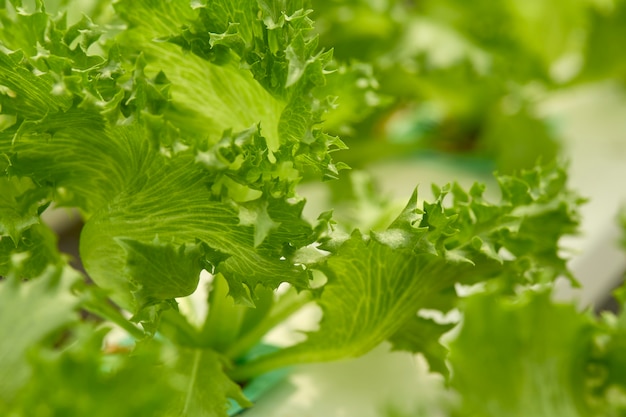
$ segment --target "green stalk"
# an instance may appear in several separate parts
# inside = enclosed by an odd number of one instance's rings
[[[203,346],[211,348],[221,353],[236,340],[240,332],[245,313],[248,307],[241,305],[236,305],[231,297],[228,296],[229,287],[225,279],[221,274],[217,274],[214,278],[211,291],[209,295],[209,310],[204,324],[199,335],[199,339]]]
[[[98,299],[94,300],[93,299],[88,301],[84,305],[85,309],[99,316],[104,319],[108,320],[122,328],[131,335],[134,339],[139,340],[143,339],[145,336],[145,332],[124,317],[119,310],[114,307],[105,300]]]
[[[312,297],[311,292],[304,292],[298,293],[292,289],[277,300],[272,308],[271,313],[249,331],[232,343],[228,349],[224,352],[227,357],[234,360],[240,357],[257,344],[261,338],[273,328],[282,322],[311,301]]]
[[[185,401],[183,410],[181,414],[183,416],[187,416],[190,409],[194,391],[193,387],[197,380],[199,366],[201,359],[201,352],[199,349],[195,351],[193,360],[192,371],[189,380]]]
[[[261,357],[251,362],[240,365],[228,372],[228,377],[237,382],[245,382],[255,377],[269,372],[278,369],[297,364],[301,364],[315,362],[315,357],[306,357],[305,354],[289,354],[286,350],[282,350]]]

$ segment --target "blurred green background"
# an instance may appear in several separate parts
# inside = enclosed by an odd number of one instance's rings
[[[558,155],[562,139],[558,121],[541,115],[537,107],[554,93],[589,84],[611,83],[612,88],[622,91],[626,80],[626,2],[621,0],[479,0],[470,2],[457,0],[313,0],[313,17],[323,47],[334,49],[337,69],[329,78],[328,91],[338,95],[336,110],[328,116],[326,127],[340,136],[352,149],[345,157],[350,166],[361,167],[379,158],[429,152],[452,154],[486,169],[506,172],[530,167],[539,159],[546,162]]]

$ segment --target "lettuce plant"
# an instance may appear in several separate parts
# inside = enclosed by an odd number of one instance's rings
[[[121,0],[114,2],[31,1],[9,0],[0,7],[0,147],[2,175],[0,182],[0,414],[14,416],[157,415],[226,416],[230,399],[245,407],[252,405],[240,388],[259,375],[287,366],[359,356],[387,340],[395,348],[423,354],[434,371],[447,375],[446,350],[438,340],[450,327],[417,314],[425,310],[449,311],[458,305],[458,285],[485,285],[498,294],[513,294],[526,287],[546,285],[567,272],[559,251],[559,237],[576,231],[578,196],[567,189],[564,168],[552,165],[498,178],[500,198],[496,203],[484,197],[484,187],[478,184],[466,190],[456,184],[433,188],[434,200],[423,203],[415,192],[394,220],[375,230],[359,230],[337,224],[329,210],[312,223],[302,217],[305,200],[295,192],[299,182],[336,180],[348,166],[332,159],[346,145],[323,129],[325,117],[338,102],[329,87],[355,68],[337,68],[331,50],[320,49],[306,0]],[[317,303],[323,314],[318,330],[307,334],[305,341],[267,353],[252,354],[265,335],[308,303]],[[52,205],[77,209],[85,221],[80,238],[81,272],[57,248],[55,235],[40,217]],[[199,324],[179,309],[180,299],[196,292],[202,272],[213,277]],[[122,330],[132,343],[109,345],[111,329]],[[82,7],[90,14],[76,18],[76,9]]]
[[[453,153],[471,161],[476,158],[502,172],[531,167],[539,156],[548,159],[556,155],[562,144],[559,120],[548,118],[538,109],[544,99],[554,92],[591,82],[613,82],[618,89],[624,78],[624,56],[611,48],[617,44],[610,40],[622,38],[626,20],[626,3],[621,0],[602,2],[593,0],[567,1],[516,0],[467,2],[454,0],[419,1],[401,0],[313,0],[314,16],[322,45],[334,48],[336,60],[361,69],[359,76],[348,71],[340,84],[331,84],[333,91],[347,91],[341,105],[328,119],[327,128],[341,133],[344,140],[354,150],[344,158],[354,167],[394,153]]]

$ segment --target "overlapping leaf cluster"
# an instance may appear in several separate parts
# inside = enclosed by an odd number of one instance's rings
[[[365,235],[357,230],[348,239],[337,242],[331,239],[322,245],[332,253],[316,267],[329,278],[319,302],[324,314],[319,331],[310,333],[305,342],[246,365],[234,374],[237,378],[284,363],[296,363],[337,359],[363,354],[385,340],[390,340],[397,348],[424,353],[432,368],[446,374],[445,349],[437,344],[439,337],[451,327],[417,316],[421,309],[437,310],[445,314],[457,304],[457,285],[486,283],[500,293],[514,293],[517,289],[536,284],[546,284],[567,273],[564,260],[560,258],[558,242],[563,234],[574,232],[577,224],[576,208],[582,200],[564,189],[565,175],[562,169],[554,167],[529,171],[517,177],[499,177],[502,199],[497,205],[483,198],[484,187],[476,185],[468,192],[455,185],[436,190],[438,197],[434,203],[425,202],[419,209],[416,193],[403,212],[386,230]],[[452,203],[446,204],[447,194],[452,195]]]
[[[340,168],[331,162],[329,150],[341,147],[341,142],[322,133],[317,126],[326,105],[312,91],[324,82],[323,69],[330,54],[318,54],[315,41],[309,34],[311,23],[302,4],[231,3],[145,2],[117,2],[114,7],[127,30],[110,40],[95,44],[103,31],[86,18],[67,28],[64,18],[50,19],[39,1],[31,12],[15,1],[5,7],[4,32],[23,35],[6,36],[3,55],[3,113],[8,125],[2,132],[2,149],[9,180],[20,205],[30,204],[29,217],[20,219],[3,216],[4,229],[15,238],[38,219],[35,210],[53,200],[58,204],[79,207],[88,219],[81,244],[81,254],[89,274],[99,285],[113,290],[116,301],[134,309],[129,285],[141,287],[143,278],[124,266],[138,245],[151,245],[154,239],[173,246],[194,245],[203,250],[185,291],[159,294],[158,301],[188,294],[200,269],[208,264],[225,272],[235,298],[252,300],[248,294],[259,283],[273,288],[284,281],[306,288],[306,276],[279,259],[288,255],[282,247],[296,248],[311,242],[312,232],[299,217],[300,206],[285,202],[294,195],[294,187],[310,166],[328,178],[336,176]],[[301,231],[297,234],[280,232],[295,227]],[[132,239],[136,244],[121,244]]]
[[[589,309],[582,310],[574,302],[554,301],[551,285],[520,288],[514,293],[502,293],[498,287],[490,287],[465,297],[459,303],[463,316],[458,333],[448,343],[447,365],[453,370],[448,389],[457,395],[457,401],[447,401],[430,405],[432,413],[443,413],[452,416],[564,416],[579,417],[622,416],[626,410],[625,351],[625,287],[623,283],[613,294],[617,310],[595,313]],[[416,338],[417,334],[430,334],[416,320],[413,333],[408,333],[401,341],[404,346],[414,340],[424,345],[424,339]],[[626,231],[623,213],[620,217],[620,226]],[[433,352],[433,344],[425,346],[425,352]],[[400,413],[394,415],[416,415]]]
[[[48,12],[78,3],[10,0],[0,6],[0,169],[0,277],[0,375],[9,376],[0,381],[0,414],[58,416],[162,414],[226,416],[229,397],[246,407],[249,403],[236,383],[285,365],[357,356],[388,339],[396,348],[424,353],[433,370],[447,374],[446,351],[438,339],[451,327],[423,317],[423,309],[447,312],[458,304],[457,286],[482,283],[498,294],[513,294],[526,286],[548,283],[567,272],[559,253],[559,237],[576,230],[578,197],[566,189],[564,168],[551,166],[500,179],[501,201],[491,204],[478,184],[467,191],[456,185],[435,189],[435,202],[418,203],[417,192],[397,219],[382,231],[354,231],[348,236],[333,233],[331,214],[324,213],[316,227],[301,218],[304,202],[293,191],[300,180],[312,171],[324,179],[336,178],[343,165],[333,163],[331,152],[344,147],[341,141],[324,133],[321,123],[327,111],[342,102],[328,97],[342,79],[366,84],[355,95],[367,94],[376,82],[362,66],[343,67],[325,86],[331,55],[319,48],[306,2],[295,0],[186,1],[128,0],[92,2],[97,14],[74,22]],[[325,313],[319,328],[300,344],[241,363],[243,357],[263,336],[313,298]],[[39,217],[52,204],[79,209],[85,222],[80,239],[80,256],[92,285],[87,285],[56,247],[56,237]],[[178,309],[178,299],[195,292],[203,269],[212,274],[207,313],[195,324]],[[120,326],[130,338],[110,346],[109,326]],[[311,271],[326,275],[327,284],[310,292]],[[122,391],[133,394],[125,409],[115,400]],[[280,295],[273,291],[284,282],[292,287]],[[339,89],[350,103],[354,89]]]
[[[421,1],[321,0],[313,3],[321,44],[335,47],[335,58],[343,64],[358,62],[371,66],[376,83],[375,94],[384,98],[351,113],[340,106],[331,127],[345,133],[344,139],[356,151],[344,157],[353,167],[385,156],[390,153],[401,154],[427,149],[443,152],[487,158],[502,172],[531,167],[539,156],[549,160],[556,155],[561,145],[558,122],[546,118],[537,110],[538,104],[551,92],[591,82],[621,82],[624,78],[624,56],[611,48],[616,46],[611,40],[623,37],[625,2],[559,1],[547,3],[539,0],[521,1]],[[347,82],[345,87],[368,84],[362,76],[357,82]]]
[[[451,384],[462,397],[461,406],[451,411],[452,415],[517,416],[535,415],[540,416],[619,416],[624,414],[625,383],[624,378],[624,327],[623,298],[620,297],[620,314],[605,312],[599,319],[588,311],[579,312],[574,304],[555,303],[546,289],[539,291],[525,291],[516,297],[499,297],[492,293],[473,295],[464,301],[464,319],[460,334],[450,345],[450,363],[455,372]]]
[[[58,253],[55,235],[41,222],[40,215],[51,204],[78,208],[86,221],[81,237],[81,259],[89,276],[105,293],[82,289],[82,306],[125,327],[134,337],[143,338],[143,333],[108,304],[107,297],[136,315],[150,333],[158,330],[159,311],[176,306],[173,300],[195,291],[202,268],[228,279],[227,294],[240,302],[260,303],[259,286],[273,289],[285,281],[300,289],[308,287],[308,272],[290,259],[297,248],[315,241],[315,230],[300,217],[303,201],[297,202],[293,187],[310,170],[325,178],[336,177],[342,166],[333,164],[330,152],[343,146],[340,141],[321,132],[318,126],[327,103],[326,96],[316,96],[315,88],[324,83],[324,68],[330,55],[318,51],[304,4],[296,2],[188,2],[124,1],[98,4],[98,25],[87,17],[69,24],[65,15],[50,16],[57,3],[2,1],[0,68],[2,127],[0,134],[2,179],[0,275],[12,280],[0,283],[7,292],[14,285],[26,291],[45,284],[39,276],[52,267],[67,269],[65,257]],[[187,396],[180,408],[186,414],[224,415],[227,395],[245,404],[238,387],[221,373],[226,361],[216,351],[190,346],[188,361],[183,350],[175,350],[177,359],[164,375],[174,379],[174,388],[161,384],[164,392]],[[91,389],[106,391],[130,369],[111,375],[101,370],[102,354],[97,348],[98,338],[86,337],[85,357],[76,357],[61,343],[60,363],[50,364],[47,383],[68,379],[83,366],[93,372]],[[46,365],[45,359],[25,360],[28,350],[53,347],[44,339],[56,326],[43,320],[32,327],[40,333],[3,362],[3,372],[27,373]],[[36,381],[24,388],[16,382],[2,400],[8,411],[20,412],[20,402],[43,391]],[[2,313],[7,321],[14,315],[26,321],[16,329],[31,326],[44,306],[39,298],[25,300],[19,310]],[[97,401],[71,407],[60,397],[38,412],[90,414]],[[159,365],[160,353],[140,362],[150,349],[139,349],[137,369]],[[50,296],[50,303],[62,303],[68,314],[78,306]],[[70,338],[77,337],[69,319],[63,323]],[[196,42],[208,44],[209,53],[199,52]],[[3,333],[3,347],[17,341]],[[209,378],[217,389],[201,388]],[[151,401],[163,404],[156,391]],[[190,45],[182,41],[193,34]],[[134,368],[132,357],[125,363]],[[192,371],[182,368],[193,363]]]
[[[589,310],[581,310],[573,303],[558,302],[553,299],[550,286],[537,289],[526,289],[517,294],[502,295],[492,291],[471,295],[462,301],[464,317],[459,334],[450,344],[449,364],[455,370],[450,384],[462,399],[459,405],[445,407],[450,415],[457,416],[479,415],[484,416],[621,416],[625,413],[626,383],[623,377],[625,370],[625,315],[624,283],[613,293],[618,311],[603,311],[598,315]]]

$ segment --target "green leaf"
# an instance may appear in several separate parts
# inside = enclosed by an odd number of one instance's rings
[[[453,370],[452,384],[462,396],[462,414],[486,416],[589,416],[596,415],[587,400],[591,393],[586,390],[591,376],[587,371],[587,365],[591,358],[594,326],[589,315],[579,313],[573,305],[561,305],[552,303],[548,292],[535,293],[527,290],[519,299],[500,298],[488,293],[471,296],[463,303],[464,318],[460,333],[450,346],[450,360]]]
[[[275,229],[279,225],[270,218],[267,209],[267,202],[261,201],[257,201],[246,204],[241,204],[239,212],[240,224],[246,226],[254,226],[255,230],[254,242],[254,246],[257,247],[265,240],[271,230]]]
[[[156,237],[176,247],[202,245],[205,266],[224,275],[237,302],[252,304],[257,284],[273,288],[286,281],[300,289],[307,288],[309,273],[292,262],[293,252],[314,242],[314,233],[301,218],[302,203],[293,204],[297,182],[312,168],[327,177],[336,175],[343,165],[333,163],[329,152],[341,146],[340,141],[322,133],[318,126],[325,108],[325,97],[316,97],[313,88],[324,83],[323,68],[330,56],[320,52],[310,32],[311,24],[301,3],[218,2],[150,1],[116,3],[117,16],[110,21],[121,18],[128,27],[120,32],[112,26],[98,28],[87,17],[69,27],[64,17],[52,18],[41,7],[34,11],[3,14],[7,26],[16,29],[0,58],[4,130],[0,131],[1,167],[14,177],[30,179],[39,193],[46,189],[58,205],[79,207],[87,222],[81,238],[81,258],[90,276],[101,287],[112,292],[113,301],[132,311],[146,299],[134,300],[130,283],[145,280],[137,268],[126,266],[126,252],[119,242],[132,241],[147,247]],[[297,81],[287,87],[288,48],[307,63]],[[144,251],[145,264],[159,264],[159,248]],[[23,15],[42,20],[28,27],[22,26]],[[175,284],[188,289],[186,281]],[[33,220],[26,216],[22,227]],[[104,41],[97,41],[103,31]]]
[[[614,43],[609,41],[625,35],[626,9],[626,3],[622,0],[613,2],[607,7],[597,7],[590,11],[589,23],[590,29],[583,49],[584,63],[579,76],[580,81],[597,81],[608,78],[615,78],[623,80],[626,69],[626,60],[616,51]]]
[[[0,178],[0,187],[3,191],[0,197],[0,236],[9,236],[17,247],[23,232],[33,225],[39,223],[39,215],[43,210],[48,202],[47,199],[47,190],[36,187],[29,178],[14,178]]]
[[[52,113],[36,121],[26,121],[20,125],[15,137],[3,137],[0,146],[6,146],[10,159],[10,172],[17,176],[28,177],[41,187],[50,186],[54,191],[54,200],[62,205],[78,207],[89,216],[105,205],[117,194],[121,192],[134,177],[140,174],[151,160],[150,145],[147,140],[138,140],[139,132],[146,132],[136,127],[119,127],[109,131],[102,117],[96,111],[73,109],[65,112]]]
[[[451,1],[437,2],[427,2],[425,9],[428,15],[459,31],[473,43],[490,52],[497,66],[510,66],[512,57],[523,57],[527,60],[511,70],[516,77],[534,78],[547,77],[552,64],[567,53],[574,51],[572,39],[576,32],[585,26],[588,2],[578,2],[556,1],[551,3],[539,2],[526,2],[504,1],[496,4],[485,0],[470,4]],[[545,27],[548,21],[554,25],[551,31],[542,33],[529,29],[533,27]]]
[[[366,242],[358,231],[350,239],[342,245],[338,253],[328,259],[327,263],[322,269],[329,279],[319,303],[325,313],[319,332],[311,333],[305,343],[292,349],[313,360],[329,360],[360,355],[370,350],[395,332],[416,313],[422,300],[445,284],[445,261],[435,255],[425,254],[414,256],[401,248],[388,246],[373,239]]]
[[[182,245],[178,247],[161,242],[157,239],[149,244],[145,244],[124,238],[117,240],[127,253],[126,267],[129,275],[132,279],[132,283],[136,288],[133,294],[140,309],[166,300],[189,295],[196,289],[202,267],[202,252],[200,247],[195,245],[189,246]]]
[[[511,115],[504,114],[500,111],[494,111],[488,116],[482,131],[480,141],[482,150],[495,158],[497,170],[503,173],[513,172],[517,170],[530,168],[538,161],[551,161],[557,157],[560,145],[554,140],[555,133],[551,129],[548,123],[532,115],[529,110],[523,109]]]
[[[291,132],[294,128],[284,122],[283,110],[293,116],[295,106],[311,115],[303,121],[305,128],[311,129],[317,120],[311,111],[312,100],[306,97],[311,87],[295,89],[293,93],[287,91],[287,66],[286,51],[295,49],[313,62],[324,62],[312,54],[313,44],[305,43],[302,37],[311,25],[303,24],[304,16],[296,16],[299,9],[296,1],[281,13],[295,13],[290,20],[283,19],[281,26],[268,28],[268,24],[279,16],[264,16],[265,9],[258,6],[255,2],[239,1],[196,2],[192,8],[187,2],[179,1],[165,3],[150,1],[139,3],[122,0],[116,4],[116,11],[132,24],[132,29],[122,34],[122,42],[130,48],[139,48],[146,57],[148,74],[165,71],[172,84],[172,106],[165,116],[182,129],[184,134],[200,131],[214,141],[227,129],[240,131],[259,124],[271,152],[275,152],[287,138],[302,140]],[[323,83],[322,69],[319,65],[298,84],[303,86],[313,78]],[[274,38],[279,50],[272,51],[264,33],[270,30],[270,44]],[[155,43],[153,39],[162,39],[168,42]],[[219,42],[225,35],[229,42]],[[180,65],[170,66],[170,62],[180,62]]]
[[[0,276],[7,276],[11,274],[17,274],[20,279],[29,279],[40,275],[51,265],[58,265],[65,262],[63,255],[61,255],[57,247],[57,237],[52,230],[42,224],[36,224],[25,230],[16,246],[12,239],[5,237],[0,240]],[[15,264],[15,259],[20,259],[18,268]]]
[[[448,351],[439,341],[444,334],[456,326],[453,324],[440,324],[430,319],[416,316],[408,321],[394,334],[389,339],[394,349],[408,351],[415,353],[420,353],[424,356],[433,372],[437,372],[448,378],[449,372],[446,362]]]
[[[242,407],[248,407],[252,405],[244,396],[239,386],[228,378],[224,372],[224,363],[218,354],[211,350],[199,349],[189,349],[180,351],[177,369],[184,378],[181,382],[181,387],[184,387],[184,401],[181,405],[180,416],[219,417],[226,417],[229,406],[227,398],[231,398],[238,402]]]
[[[0,281],[0,359],[0,401],[11,403],[19,391],[29,380],[34,372],[28,361],[28,352],[37,345],[44,342],[46,338],[78,319],[76,311],[79,301],[69,290],[78,277],[76,273],[68,268],[59,268],[49,265],[42,275],[28,282],[20,281],[18,273],[10,275],[7,279]]]
[[[67,95],[59,94],[51,94],[55,83],[54,77],[49,73],[35,75],[24,63],[25,58],[23,52],[19,51],[8,54],[3,51],[0,55],[0,83],[2,87],[0,95],[0,102],[3,114],[38,119],[49,113],[67,109],[71,103]]]
[[[323,249],[332,251],[317,268],[329,278],[317,303],[324,312],[319,331],[308,333],[308,339],[279,353],[269,355],[233,371],[232,376],[238,379],[281,366],[304,362],[333,360],[361,355],[403,329],[426,331],[410,336],[416,340],[422,338],[421,346],[427,346],[435,368],[446,370],[442,365],[444,353],[436,348],[441,333],[427,327],[420,329],[411,322],[422,308],[440,308],[443,313],[449,311],[456,302],[456,284],[470,285],[481,282],[487,283],[498,292],[511,293],[516,287],[551,282],[566,271],[565,262],[559,255],[558,237],[572,231],[577,220],[573,210],[580,200],[564,189],[564,173],[560,167],[547,167],[525,172],[516,177],[504,177],[500,179],[503,198],[499,204],[488,203],[482,196],[483,187],[473,186],[469,193],[461,192],[458,186],[441,188],[437,200],[432,203],[424,202],[422,210],[418,208],[416,192],[398,217],[386,230],[365,236],[356,230],[348,239],[337,244],[324,244]],[[458,198],[448,205],[444,200],[451,189]],[[539,228],[549,235],[554,233],[555,241],[545,242]],[[416,346],[404,344],[413,351]]]
[[[96,330],[89,323],[73,327],[70,346],[61,351],[40,349],[29,355],[35,377],[30,379],[19,395],[19,401],[4,411],[0,403],[0,410],[17,417],[35,416],[78,417],[85,416],[104,417],[113,414],[122,417],[129,417],[138,415],[167,416],[177,413],[176,400],[183,395],[173,382],[174,373],[168,368],[163,366],[161,351],[158,346],[148,349],[144,347],[129,354],[126,346],[117,346],[102,341],[109,329],[103,328]],[[103,344],[107,345],[109,352],[103,351]]]
[[[622,284],[615,292],[615,296],[621,307],[620,311],[617,315],[610,312],[603,313],[602,317],[602,321],[604,333],[603,338],[598,338],[599,344],[600,357],[597,363],[601,368],[604,377],[602,390],[610,404],[614,391],[626,393],[626,379],[625,375],[626,365],[626,360],[624,353],[626,346],[626,308],[626,285]],[[626,407],[624,403],[618,403],[614,405],[622,407],[622,412]]]
[[[229,283],[231,295],[239,302],[253,303],[254,295],[249,293],[259,284],[275,289],[281,282],[289,282],[302,289],[308,286],[308,273],[289,262],[280,259],[282,255],[291,256],[282,248],[290,243],[297,245],[303,244],[288,237],[267,240],[267,245],[263,244],[256,248],[254,238],[257,225],[242,225],[240,216],[233,204],[216,200],[204,181],[211,180],[202,168],[195,164],[190,156],[179,155],[176,159],[161,162],[148,177],[138,177],[134,185],[118,196],[86,223],[81,238],[81,255],[87,270],[98,284],[115,291],[115,300],[131,308],[135,302],[131,297],[130,281],[147,279],[128,275],[140,272],[126,267],[126,253],[119,243],[119,239],[132,239],[146,246],[156,238],[173,246],[204,244],[209,248],[204,253],[204,261],[218,272],[222,272]],[[147,262],[162,262],[158,259],[161,254],[147,251]],[[290,210],[278,215],[289,218],[293,215]],[[301,207],[290,208],[298,213]],[[188,281],[181,286],[187,287]]]

